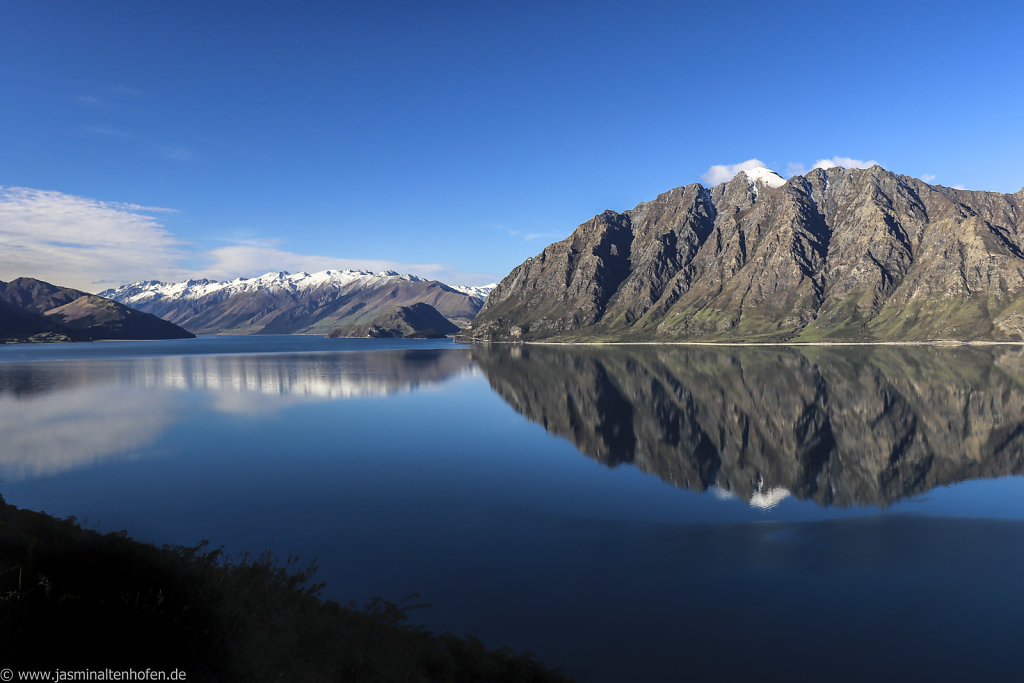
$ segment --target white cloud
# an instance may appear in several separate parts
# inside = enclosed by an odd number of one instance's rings
[[[559,237],[559,233],[532,232],[525,232],[521,230],[509,228],[503,225],[494,225],[494,229],[507,233],[511,237],[521,238],[525,241],[531,241],[539,239],[554,239]]]
[[[808,170],[803,163],[789,162],[786,167],[786,177],[790,177],[800,175],[805,175]]]
[[[137,140],[140,138],[133,132],[106,125],[98,124],[94,124],[83,127],[81,131],[90,135],[94,135],[118,138],[128,140]]]
[[[315,272],[331,269],[356,269],[376,271],[392,270],[440,280],[448,284],[482,284],[496,281],[500,277],[491,273],[469,273],[460,271],[445,263],[411,263],[382,259],[363,259],[301,254],[250,241],[246,243],[216,248],[206,254],[210,261],[199,267],[193,276],[221,280],[252,276],[275,271],[302,272]]]
[[[209,263],[200,267],[202,277],[220,280],[284,270],[291,272],[315,272],[330,269],[341,269],[346,268],[375,270],[399,270],[425,276],[444,270],[445,265],[433,263],[412,264],[380,259],[350,259],[318,255],[300,254],[260,244],[249,243],[220,247],[208,252]]]
[[[273,271],[314,272],[330,269],[396,270],[455,284],[479,285],[500,280],[499,274],[463,272],[448,263],[412,263],[383,259],[367,259],[296,253],[279,247],[283,241],[271,238],[252,238],[208,251],[198,251],[168,231],[152,214],[167,213],[174,210],[128,203],[106,202],[59,192],[0,186],[0,280],[7,281],[20,276],[33,277],[56,284],[94,292],[133,281],[154,279],[172,281],[203,277],[220,280],[254,276]]]
[[[865,169],[877,165],[883,165],[874,160],[862,160],[845,157],[835,156],[829,159],[819,159],[809,170],[804,163],[796,162],[788,162],[786,168],[786,178],[799,175],[806,175],[808,171],[819,168],[824,169],[836,167]]]
[[[194,155],[191,149],[182,146],[174,145],[167,146],[162,146],[158,148],[159,153],[165,157],[177,161],[188,161],[192,159]]]
[[[732,179],[735,175],[741,171],[747,170],[758,167],[764,167],[765,163],[755,158],[754,158],[735,164],[729,165],[712,165],[701,177],[710,185],[717,185]]]
[[[9,280],[22,275],[88,291],[98,291],[123,280],[176,278],[184,273],[174,265],[183,257],[182,243],[164,228],[150,213],[165,209],[107,202],[56,192],[13,187],[0,187],[0,280]]]
[[[867,161],[844,157],[835,156],[829,159],[820,159],[814,164],[813,169],[826,169],[836,167],[866,169],[876,165],[881,165],[878,161],[872,160]]]
[[[927,183],[931,183],[937,177],[933,174],[929,174],[925,173],[926,174],[921,174],[920,179]]]
[[[151,148],[154,152],[162,157],[182,162],[190,161],[196,156],[194,151],[190,148],[182,145],[172,144],[158,144],[146,139],[133,131],[102,124],[92,124],[79,128],[81,132],[91,136],[99,136],[119,139],[143,144]]]

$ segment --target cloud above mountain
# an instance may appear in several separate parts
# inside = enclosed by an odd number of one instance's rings
[[[735,164],[713,165],[701,176],[709,185],[717,185],[732,179],[738,172],[766,166],[760,159],[753,158]]]
[[[446,264],[434,263],[411,264],[381,259],[342,259],[320,255],[298,254],[270,246],[257,244],[240,244],[221,247],[209,251],[206,255],[210,260],[201,269],[204,277],[217,280],[233,279],[241,274],[260,274],[273,271],[306,272],[315,272],[342,267],[377,271],[397,270],[427,277],[433,277],[450,269]]]
[[[2,187],[0,191],[0,279],[6,280],[23,275],[95,292],[120,279],[142,279],[158,277],[178,277],[182,271],[175,266],[185,255],[182,242],[169,232],[153,214],[167,213],[167,209],[101,201],[58,192],[17,187]]]
[[[820,159],[813,165],[812,169],[820,168],[825,169],[836,167],[865,169],[877,165],[881,165],[877,160],[860,160],[847,157],[834,156],[829,159]]]
[[[818,160],[809,168],[801,162],[789,162],[786,168],[787,176],[800,175],[804,175],[810,170],[819,169],[827,169],[836,167],[866,169],[876,165],[883,166],[881,163],[875,160],[862,160],[849,157],[834,156],[830,158],[823,158]]]
[[[27,276],[92,292],[140,280],[178,281],[190,278],[230,279],[283,270],[294,272],[349,268],[400,271],[455,284],[478,284],[495,280],[495,274],[462,272],[448,263],[408,263],[384,259],[366,259],[295,253],[280,247],[277,240],[256,240],[203,250],[176,237],[163,223],[160,216],[175,213],[172,209],[98,200],[59,192],[18,187],[0,187],[0,281]]]
[[[821,168],[826,169],[836,167],[865,169],[877,165],[883,165],[875,160],[862,160],[849,157],[833,156],[834,157],[818,159],[809,169],[805,164],[798,162],[790,162],[786,164],[786,177],[797,175],[804,175],[810,170]],[[757,158],[752,158],[745,161],[733,164],[719,164],[710,166],[700,177],[710,186],[717,185],[733,178],[737,173],[759,167],[771,168],[766,164]]]

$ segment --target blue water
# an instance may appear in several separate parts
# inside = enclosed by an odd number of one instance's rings
[[[378,595],[394,599],[416,592],[433,606],[416,614],[420,622],[533,653],[584,680],[765,679],[890,680],[1007,678],[1020,664],[1015,626],[1024,602],[1024,484],[1019,432],[1024,434],[1022,364],[1011,351],[749,352],[627,349],[613,351],[464,347],[440,341],[329,340],[317,337],[211,337],[192,340],[0,347],[0,491],[9,502],[156,543],[193,544],[204,538],[235,553],[266,549],[318,560],[329,598],[361,602]]]
[[[324,336],[304,335],[261,335],[257,336],[200,336],[196,338],[153,341],[103,341],[82,343],[28,344],[0,344],[0,363],[22,361],[105,359],[139,357],[160,357],[176,355],[308,353],[359,350],[415,349],[441,348],[448,349],[462,347],[446,339],[424,339],[410,340],[381,338],[330,339]]]

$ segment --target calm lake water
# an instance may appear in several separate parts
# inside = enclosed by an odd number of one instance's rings
[[[442,341],[330,340],[318,337],[206,337],[190,341],[0,346],[0,491],[11,503],[156,543],[193,544],[204,538],[233,552],[267,549],[318,560],[329,598],[362,602],[377,595],[396,600],[415,591],[433,606],[415,614],[422,623],[528,651],[584,680],[1004,680],[1017,678],[1022,663],[1019,623],[1024,606],[1024,384],[1024,352],[1019,348],[761,348],[461,346]]]

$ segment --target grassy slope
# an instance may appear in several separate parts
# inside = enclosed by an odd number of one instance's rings
[[[187,671],[189,680],[304,681],[567,681],[530,658],[503,650],[487,650],[477,639],[434,634],[407,624],[407,606],[378,600],[362,607],[344,606],[319,598],[322,585],[312,582],[314,566],[297,566],[293,558],[281,563],[268,554],[231,561],[207,546],[159,548],[134,541],[123,534],[102,534],[81,529],[72,519],[63,520],[8,505],[0,499],[0,665],[21,669],[148,668]]]

